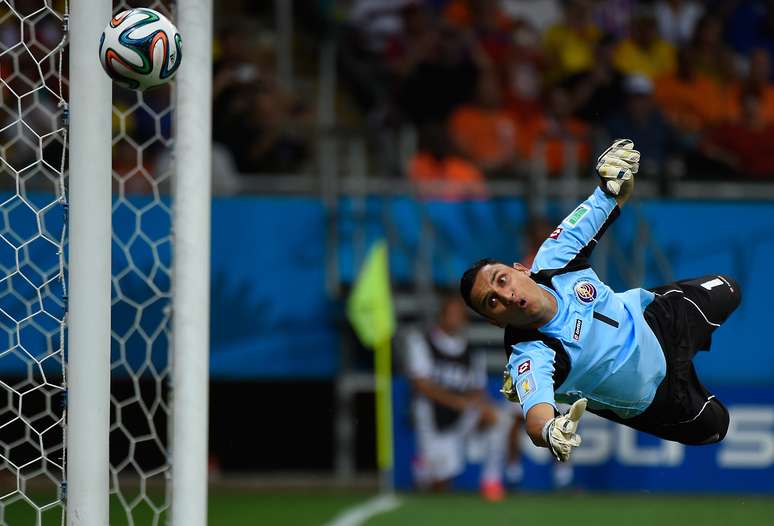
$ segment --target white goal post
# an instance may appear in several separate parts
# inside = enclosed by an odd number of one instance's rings
[[[109,501],[109,463],[111,307],[111,117],[111,82],[101,69],[95,48],[106,22],[111,16],[110,4],[97,0],[72,2],[69,33],[70,83],[69,248],[68,378],[67,427],[67,525],[72,526],[108,525]]]
[[[213,0],[179,0],[177,18],[178,29],[184,37],[183,60],[177,75],[177,131],[175,147],[176,169],[174,192],[174,252],[173,337],[174,345],[173,374],[172,526],[207,526],[207,468],[209,357],[211,170],[212,35]]]
[[[167,458],[171,460],[171,487],[166,490],[171,497],[171,525],[176,526],[205,526],[207,518],[207,448],[208,424],[210,206],[211,90],[212,0],[180,0],[177,5],[177,25],[183,37],[183,59],[176,79],[175,134],[173,192],[173,214],[172,333],[171,416],[171,436],[167,442]],[[76,479],[68,482],[68,511],[73,506],[73,497],[84,491],[84,500],[89,500],[89,514],[95,522],[76,520],[73,513],[67,512],[71,526],[106,524],[105,520],[94,512],[107,502],[107,491],[102,480],[98,489],[93,483],[75,486]],[[103,79],[93,48],[95,40],[88,40],[89,49],[76,49],[75,40],[71,41],[71,56],[85,54],[96,75]],[[102,411],[109,396],[102,381],[91,392],[91,411]],[[82,468],[78,458],[70,455],[70,474]],[[103,28],[111,13],[101,13],[98,17]],[[93,6],[82,6],[83,9],[96,9],[100,2],[92,0]],[[101,368],[108,356],[103,345]],[[102,376],[92,367],[87,375]],[[106,461],[99,473],[107,475]],[[93,458],[80,460],[87,464],[95,462]],[[84,320],[95,331],[93,320]],[[70,436],[79,436],[77,430],[70,430]],[[93,250],[106,250],[109,243]],[[106,450],[102,445],[95,444],[99,451]],[[102,206],[111,207],[109,198]],[[156,514],[154,523],[161,519]],[[102,284],[108,287],[109,280]]]
[[[0,526],[58,524],[73,526],[107,526],[110,517],[129,526],[203,526],[207,519],[207,463],[209,320],[210,183],[212,0],[75,0],[0,1],[0,343]],[[176,21],[183,37],[183,61],[175,83],[144,94],[115,88],[101,69],[97,51],[99,36],[113,14],[131,7],[151,7]]]

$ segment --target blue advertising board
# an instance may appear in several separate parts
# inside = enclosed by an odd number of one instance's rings
[[[254,379],[284,377],[334,378],[339,366],[339,336],[344,325],[343,301],[331,298],[325,288],[326,256],[326,221],[332,220],[320,199],[309,197],[241,197],[214,199],[212,216],[211,375],[222,379]],[[696,357],[697,368],[706,381],[724,385],[774,386],[774,356],[763,328],[770,326],[770,298],[774,298],[774,280],[770,279],[771,263],[774,259],[774,203],[651,201],[628,205],[609,231],[625,257],[641,239],[634,234],[646,224],[650,239],[668,262],[675,279],[727,272],[741,283],[745,300],[714,338],[713,351]],[[365,247],[380,236],[390,239],[390,268],[394,283],[411,280],[420,246],[423,221],[431,223],[434,233],[432,248],[434,281],[452,286],[468,264],[483,256],[518,262],[527,210],[521,198],[463,202],[420,202],[407,197],[367,198],[361,210],[349,199],[342,199],[335,219],[339,243],[337,266],[344,284],[353,280],[358,262],[355,246]],[[167,297],[156,300],[146,276],[153,276],[153,287],[169,291],[172,250],[170,242],[158,243],[170,235],[169,201],[155,202],[148,196],[135,196],[114,209],[113,273],[124,270],[129,262],[134,270],[118,279],[124,301],[114,304],[112,322],[120,335],[137,323],[137,305],[145,305],[138,324],[148,333],[166,322]],[[8,214],[6,229],[26,238],[40,229],[34,213],[18,206],[15,213]],[[25,248],[30,260],[45,268],[56,267],[58,255],[52,243],[33,243]],[[664,283],[652,251],[645,252],[643,287]],[[64,214],[55,206],[46,215],[45,226],[56,239],[60,232]],[[134,347],[129,340],[125,351],[129,362],[144,363],[147,351],[144,342]],[[0,246],[0,264],[7,269],[16,267],[16,252],[6,243]],[[21,360],[0,360],[0,375],[25,373]],[[608,281],[617,291],[627,288],[613,264],[608,266]],[[16,321],[27,315],[19,302],[1,306]],[[159,337],[154,344],[153,359],[164,360],[167,339]],[[24,345],[34,348],[41,346],[40,336],[24,334]],[[364,244],[356,243],[358,224],[363,221]],[[32,202],[48,203],[51,195],[30,196]],[[10,324],[0,336],[13,337],[15,326]],[[22,267],[21,273],[33,279],[35,274]]]
[[[724,387],[711,390],[729,407],[731,422],[727,436],[720,444],[708,446],[687,446],[658,439],[587,413],[583,417],[580,428],[583,444],[572,453],[573,487],[587,490],[678,492],[726,492],[774,494],[774,387]],[[395,378],[393,389],[395,462],[394,479],[396,488],[404,490],[414,487],[412,467],[417,459],[410,408],[410,388],[406,378]],[[553,487],[552,470],[555,462],[547,449],[535,447],[525,435],[521,439],[524,476],[518,488],[525,490],[547,490]],[[456,489],[478,489],[480,465],[471,462],[453,484]],[[499,378],[491,378],[489,387],[493,400],[508,404],[497,392],[500,386]]]

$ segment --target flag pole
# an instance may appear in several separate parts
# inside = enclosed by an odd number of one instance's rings
[[[377,447],[377,461],[381,476],[381,488],[383,492],[390,493],[394,492],[393,475],[393,440],[392,417],[392,376],[391,353],[391,339],[386,339],[375,346],[375,393],[376,415]]]
[[[396,329],[392,298],[389,269],[388,244],[383,239],[376,242],[371,248],[359,272],[352,291],[347,301],[347,316],[362,344],[374,351],[374,372],[377,464],[381,477],[381,490],[386,493],[391,493],[394,486],[392,478],[393,464],[391,341]]]

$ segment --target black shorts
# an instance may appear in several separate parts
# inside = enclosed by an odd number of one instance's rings
[[[723,439],[727,431],[729,419],[727,409],[699,381],[692,360],[698,351],[710,349],[712,334],[738,306],[741,300],[741,291],[737,282],[727,276],[712,275],[699,278],[680,281],[652,289],[657,298],[645,309],[644,317],[659,341],[665,356],[667,371],[650,406],[641,414],[629,419],[623,419],[610,411],[597,411],[599,415],[631,427],[665,439],[688,444],[705,444],[717,442]]]

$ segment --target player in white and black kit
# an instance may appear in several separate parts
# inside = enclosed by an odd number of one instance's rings
[[[466,446],[475,432],[481,432],[485,449],[481,483],[482,496],[490,500],[499,500],[504,497],[502,475],[509,433],[513,420],[512,412],[496,407],[485,393],[487,376],[484,352],[472,352],[464,332],[468,319],[465,304],[456,296],[447,296],[442,302],[437,323],[427,331],[411,331],[405,337],[407,370],[414,391],[413,408],[418,450],[416,473],[419,483],[438,490],[446,488],[452,479],[464,470],[466,462]]]
[[[598,189],[565,218],[539,249],[530,270],[518,263],[512,267],[492,260],[481,260],[466,272],[461,281],[461,294],[469,306],[504,329],[508,361],[503,391],[511,399],[520,402],[526,415],[526,429],[535,444],[549,448],[559,460],[566,460],[581,438],[575,433],[578,421],[588,404],[589,410],[608,419],[665,439],[692,445],[719,443],[725,436],[730,418],[725,406],[701,384],[691,361],[699,350],[709,350],[712,333],[728,318],[742,300],[739,284],[729,276],[716,274],[680,281],[652,289],[637,288],[617,293],[597,277],[588,260],[591,252],[630,195],[640,156],[630,140],[618,140],[598,159],[597,170],[602,180]],[[573,403],[568,415],[557,416],[556,402]]]

